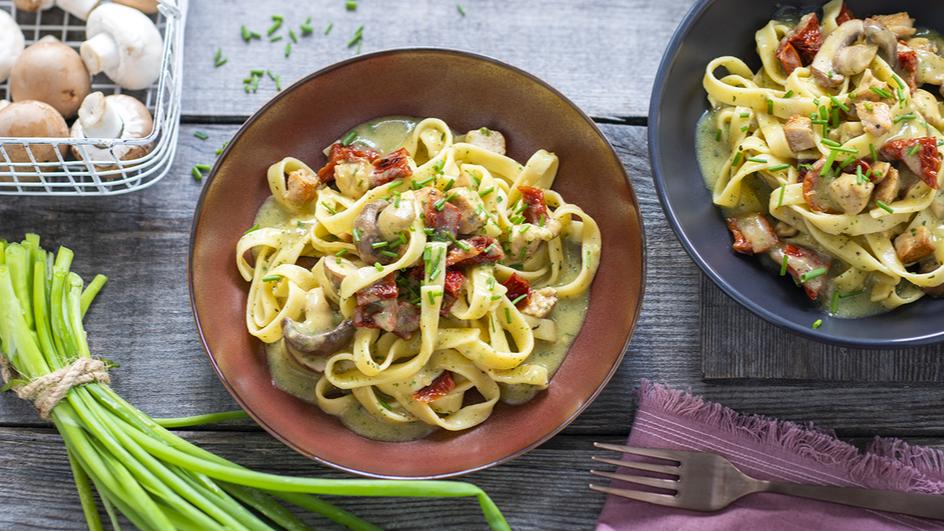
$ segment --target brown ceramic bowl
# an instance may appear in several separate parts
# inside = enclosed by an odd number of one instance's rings
[[[380,52],[345,61],[308,76],[275,97],[244,124],[217,163],[204,188],[194,217],[189,268],[191,297],[197,325],[210,359],[223,383],[254,420],[290,447],[323,463],[362,475],[396,478],[429,478],[451,476],[488,467],[517,455],[545,441],[573,420],[594,398],[618,368],[638,314],[643,292],[644,261],[643,230],[637,201],[619,159],[592,121],[558,92],[531,75],[492,59],[450,50],[412,49]],[[238,239],[253,222],[255,211],[270,193],[265,176],[268,165],[286,156],[295,156],[316,169],[324,164],[323,148],[355,124],[384,115],[438,116],[460,131],[483,126],[502,131],[509,140],[509,155],[522,162],[540,147],[558,153],[561,170],[553,187],[593,216],[601,226],[603,241],[602,263],[593,286],[585,324],[548,390],[523,406],[499,405],[486,423],[459,433],[440,431],[424,439],[405,443],[384,443],[363,438],[346,429],[336,418],[273,387],[266,367],[263,345],[246,331],[244,319],[248,286],[236,271],[234,251]]]

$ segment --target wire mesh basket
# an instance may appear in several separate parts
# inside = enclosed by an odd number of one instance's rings
[[[101,91],[107,95],[122,93],[135,97],[145,104],[153,117],[154,128],[147,137],[136,139],[54,138],[22,138],[0,137],[0,195],[77,195],[90,196],[123,194],[149,187],[169,172],[176,150],[179,124],[182,81],[183,40],[188,0],[160,0],[159,12],[151,17],[163,37],[163,54],[160,77],[147,90],[135,91],[124,90],[101,73],[92,79],[92,91]],[[57,8],[33,13],[18,11],[11,0],[0,0],[0,9],[11,13],[23,31],[27,46],[50,34],[77,50],[85,38],[85,22]],[[151,145],[151,149],[141,157],[123,160],[119,154],[128,152],[130,147]],[[45,162],[35,155],[40,149],[49,154],[49,146],[54,146],[55,160]],[[10,100],[9,83],[0,84],[0,97]]]

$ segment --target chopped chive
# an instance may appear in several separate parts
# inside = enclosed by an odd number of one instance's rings
[[[910,157],[914,155],[918,152],[920,148],[920,144],[916,143],[915,143],[908,149],[907,153]]]
[[[478,194],[481,198],[485,198],[486,197],[494,191],[494,187],[490,187],[486,189],[479,191]]]
[[[859,152],[856,149],[843,147],[839,146],[841,147],[830,147],[831,150],[837,152],[849,153],[853,153],[854,154]]]
[[[199,131],[194,131],[193,136],[203,141],[206,141],[209,137],[209,135],[205,132],[201,131],[197,130]]]
[[[896,90],[897,99],[902,106],[906,98],[904,94],[904,92],[902,88],[900,88]]]
[[[292,50],[292,44],[291,42],[287,42],[284,51],[283,56],[284,54],[284,58],[289,58],[291,54]]]
[[[435,304],[437,296],[436,292],[432,291],[427,292],[428,296],[428,300],[430,304]]]
[[[777,207],[781,207],[783,203],[786,185],[781,185],[780,190]]]
[[[870,144],[869,147],[871,157],[874,163],[879,161],[877,151],[874,145],[875,144]]]
[[[748,118],[750,117],[750,113],[748,112],[743,112],[738,115],[742,118]]]
[[[254,224],[254,225],[245,231],[244,234],[245,235],[260,229],[261,228],[259,224]]]
[[[507,306],[504,309],[504,313],[506,320],[507,324],[511,324],[512,321],[510,311]]]
[[[240,29],[242,39],[247,43],[253,39],[257,39],[262,37],[259,34],[249,30],[247,26],[242,25]]]
[[[740,129],[741,132],[747,132],[749,130],[749,126],[745,125],[746,126],[742,126]]]
[[[834,290],[831,298],[830,309],[831,313],[835,314],[838,310],[838,307],[840,296],[838,289]]]
[[[889,213],[894,213],[894,209],[884,202],[880,200],[877,200],[876,203],[877,206],[882,209]]]
[[[270,18],[273,20],[273,24],[268,28],[267,32],[267,36],[272,36],[275,32],[279,30],[282,25],[283,21],[283,17],[278,15],[274,15]]]
[[[357,28],[352,38],[348,41],[347,46],[348,48],[352,48],[357,45],[362,41],[363,37],[363,32],[364,26],[362,25]]]
[[[348,251],[349,250],[345,248],[335,253],[335,256],[340,257],[344,256]]]
[[[278,281],[284,278],[283,275],[278,274],[274,274],[272,275],[268,275],[263,277],[262,280],[265,282],[271,282]]]
[[[868,179],[863,173],[861,167],[861,165],[857,165],[856,168],[856,175],[857,179],[860,184],[863,184],[868,181]]]
[[[511,301],[512,305],[517,305],[517,303],[526,298],[528,294],[526,293],[520,295]]]
[[[843,103],[839,101],[837,97],[835,96],[830,96],[830,99],[833,105],[833,106],[838,107],[844,111],[842,112],[849,112],[849,107]]]
[[[381,242],[376,242],[371,244],[371,247],[375,249],[387,247],[390,243],[387,241],[379,241]]]
[[[873,93],[877,94],[879,97],[884,99],[893,97],[891,96],[893,95],[883,88],[879,87],[873,87],[875,86],[869,88]]]
[[[332,30],[334,25],[333,22],[329,22],[324,32],[325,37],[326,36],[329,35]]]
[[[337,214],[337,211],[331,206],[324,201],[319,202],[329,213],[333,215]]]
[[[773,102],[770,98],[766,100],[767,108],[767,113],[769,114],[773,114],[774,110],[773,106]]]
[[[218,156],[222,154],[222,153],[228,145],[229,141],[225,141],[220,147],[215,150],[216,155]]]
[[[794,91],[791,89],[792,90],[788,90],[783,96],[783,98],[787,99],[792,97],[794,95]]]
[[[716,131],[715,138],[716,142],[720,142],[722,137],[722,131],[719,127]]]
[[[814,329],[819,329],[823,322],[822,319],[817,319],[817,320],[813,322],[812,327]]]
[[[250,72],[251,76],[256,77],[260,77],[264,75],[265,73],[265,69],[251,69]]]
[[[198,167],[194,166],[191,171],[191,174],[194,180],[199,181],[201,181],[203,177],[203,173],[201,171]]]
[[[735,156],[732,162],[732,166],[738,166],[741,161],[743,157],[743,152],[739,151],[738,151]]]
[[[400,256],[396,253],[388,250],[383,250],[378,252],[380,255],[392,258],[397,258]]]
[[[445,197],[438,200],[434,203],[434,207],[437,211],[441,211],[444,209],[446,202],[447,202]]]
[[[752,162],[759,163],[767,163],[767,160],[762,158],[756,157],[749,157],[745,160]]]
[[[781,171],[787,169],[791,167],[791,165],[786,163],[782,163],[784,164],[779,164],[774,166],[768,167],[768,171]]]
[[[841,145],[840,143],[830,139],[826,138],[822,139],[823,144],[830,147],[840,147]]]
[[[901,78],[896,74],[893,74],[893,78],[897,85],[898,85],[899,89],[903,89],[905,88],[905,84]]]
[[[843,294],[840,294],[840,299],[855,297],[863,294],[865,292],[864,288],[856,291]]]
[[[289,37],[293,43],[297,44],[298,43],[298,39],[296,34],[294,30],[289,30]]]
[[[375,262],[374,264],[374,268],[378,271],[383,271],[384,269],[383,265],[378,262]]]
[[[313,32],[312,20],[311,17],[308,17],[303,24],[300,25],[300,29],[302,36],[310,36]]]
[[[361,238],[361,235],[359,230],[356,226],[352,231],[353,241],[355,242],[359,242]]]
[[[205,164],[196,164],[194,167],[202,172],[210,171],[211,167],[212,166]]]
[[[447,191],[451,189],[454,185],[455,179],[451,178],[447,181],[447,182],[443,189],[445,191]]]
[[[827,269],[824,267],[820,267],[804,273],[800,277],[800,282],[804,283],[808,281],[819,277],[827,273]]]
[[[789,256],[784,252],[783,256],[782,257],[780,271],[780,276],[785,276],[787,272]]]
[[[217,49],[214,55],[214,67],[216,68],[220,67],[224,65],[228,62],[227,58],[223,57],[222,53],[223,53],[221,48],[217,48]]]
[[[356,11],[357,7],[357,1],[355,0],[348,0],[345,2],[345,6],[346,10],[351,11]]]
[[[353,130],[349,132],[342,138],[341,143],[342,146],[349,146],[357,137],[357,133]]]
[[[910,113],[902,114],[893,119],[893,123],[898,123],[904,121],[909,121],[915,119],[916,117],[915,113],[911,112]]]
[[[279,35],[277,35],[269,38],[269,42],[272,43],[280,41],[284,38],[283,37]]]

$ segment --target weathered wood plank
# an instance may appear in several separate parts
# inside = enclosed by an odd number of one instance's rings
[[[738,378],[848,381],[855,382],[887,382],[944,383],[944,346],[876,350],[839,347],[808,340],[772,326],[743,308],[727,296],[706,277],[701,278],[701,312],[702,366],[705,379],[734,379]]]
[[[485,489],[502,510],[513,529],[532,530],[565,529],[590,529],[602,507],[604,497],[586,489],[593,439],[582,437],[559,437],[552,442],[508,464],[471,475],[466,479]],[[0,529],[20,529],[30,527],[50,529],[81,529],[84,523],[61,440],[53,430],[0,428],[0,476],[7,487],[0,491]],[[477,503],[470,499],[432,500],[428,499],[330,498],[341,506],[386,529],[485,529]],[[351,477],[345,474],[314,463],[285,448],[281,443],[262,433],[244,433],[235,438],[230,434],[207,432],[192,432],[184,435],[206,449],[257,470],[282,474],[338,478]],[[309,518],[313,524],[323,527],[325,521],[319,518]],[[609,438],[602,441],[621,442],[622,438]],[[521,487],[541,484],[541,488]]]
[[[305,5],[289,0],[269,0],[261,10],[258,3],[232,0],[191,2],[186,34],[183,112],[185,116],[216,119],[248,116],[276,93],[273,83],[265,78],[255,94],[246,95],[241,81],[255,68],[266,68],[281,76],[283,86],[332,63],[354,56],[358,48],[345,46],[359,26],[364,25],[361,53],[399,47],[436,46],[467,50],[497,58],[531,72],[562,91],[593,117],[641,117],[647,113],[650,89],[662,51],[674,29],[692,0],[571,2],[566,0],[547,0],[541,3],[482,0],[462,2],[467,16],[460,16],[455,3],[424,0],[416,2],[360,2],[356,11],[346,12],[343,1],[323,1]],[[283,56],[288,37],[271,44],[264,38],[272,14],[285,15],[285,27],[274,35],[286,35],[286,28],[296,29],[310,15],[316,32],[309,37],[301,38],[288,59]],[[239,35],[242,23],[263,35],[263,39],[246,44]],[[214,69],[213,54],[219,46],[229,63]],[[323,34],[328,23],[334,23],[330,35]]]
[[[94,350],[123,364],[114,373],[116,390],[155,416],[179,416],[235,407],[207,363],[192,323],[185,280],[187,248],[191,216],[201,186],[189,176],[189,169],[197,162],[213,162],[215,149],[235,131],[235,126],[198,126],[212,136],[206,143],[193,137],[194,126],[183,127],[175,170],[164,181],[140,193],[116,198],[60,199],[19,198],[0,202],[3,237],[18,238],[26,231],[39,231],[51,242],[71,245],[78,253],[77,268],[86,275],[101,271],[110,275],[112,280],[88,318]],[[652,186],[646,157],[645,128],[607,125],[602,126],[633,178],[646,222],[648,279],[643,310],[630,351],[621,369],[597,400],[565,433],[594,435],[627,433],[633,409],[632,388],[644,377],[695,391],[737,409],[800,421],[811,420],[847,436],[890,435],[944,436],[944,388],[934,384],[908,385],[845,382],[837,384],[807,383],[800,384],[739,382],[722,385],[702,382],[699,331],[700,273],[681,248],[664,219]],[[41,425],[28,406],[9,396],[0,397],[0,425]]]

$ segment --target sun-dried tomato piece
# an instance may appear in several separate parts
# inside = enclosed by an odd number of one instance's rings
[[[515,301],[517,300],[516,306],[521,307],[525,306],[529,301],[531,293],[531,288],[529,282],[515,273],[514,273],[501,284],[507,288],[506,296],[511,300]],[[522,295],[525,296],[519,300]]]
[[[783,40],[778,48],[776,55],[787,75],[791,74],[793,70],[801,66],[810,64],[822,45],[823,39],[819,21],[816,13],[809,13],[802,17],[796,27]]]
[[[917,87],[918,56],[916,51],[902,44],[899,44],[897,56],[899,65],[899,70],[904,80],[909,86],[911,92],[915,91]]]
[[[448,202],[442,192],[434,188],[427,190],[423,216],[425,225],[437,231],[451,234],[453,238],[458,234],[458,228],[461,217],[461,211],[454,205]]]
[[[780,62],[783,69],[786,75],[790,75],[795,69],[803,66],[801,57],[795,48],[790,43],[785,41],[778,49],[776,53],[776,57]]]
[[[942,162],[942,158],[937,146],[937,140],[933,137],[921,137],[895,140],[886,143],[881,149],[881,155],[887,159],[903,161],[911,171],[920,176],[927,185],[934,189],[938,189],[938,175]]]
[[[837,25],[840,25],[846,22],[855,18],[854,15],[845,2],[843,2],[839,12],[837,16],[836,21]]]
[[[494,263],[504,259],[504,253],[501,246],[495,238],[487,236],[474,236],[470,238],[460,240],[465,247],[458,245],[450,248],[447,258],[447,265],[472,265],[486,263]]]
[[[396,282],[396,273],[392,273],[374,283],[356,292],[356,299],[359,306],[366,305],[384,299],[395,299],[398,295],[398,288]]]
[[[369,162],[375,159],[379,154],[375,151],[369,148],[362,148],[350,146],[344,146],[339,143],[335,143],[329,147],[328,161],[322,168],[318,170],[317,174],[322,183],[326,183],[334,180],[334,169],[337,164],[345,162],[355,162],[361,160]]]
[[[405,148],[401,148],[384,156],[378,158],[373,161],[374,169],[371,178],[371,184],[373,187],[382,185],[397,179],[403,179],[412,175],[412,170],[409,165],[409,154]]]
[[[519,186],[518,189],[522,195],[522,199],[525,205],[523,213],[525,220],[529,223],[540,223],[541,219],[547,220],[548,214],[548,210],[546,204],[543,190],[539,188],[527,186]]]
[[[465,276],[460,271],[452,270],[447,270],[444,282],[444,290],[446,294],[454,297],[458,297],[465,282]]]
[[[445,396],[455,388],[455,382],[450,371],[443,371],[440,375],[433,380],[429,385],[417,391],[412,395],[413,399],[420,402],[429,403]]]

